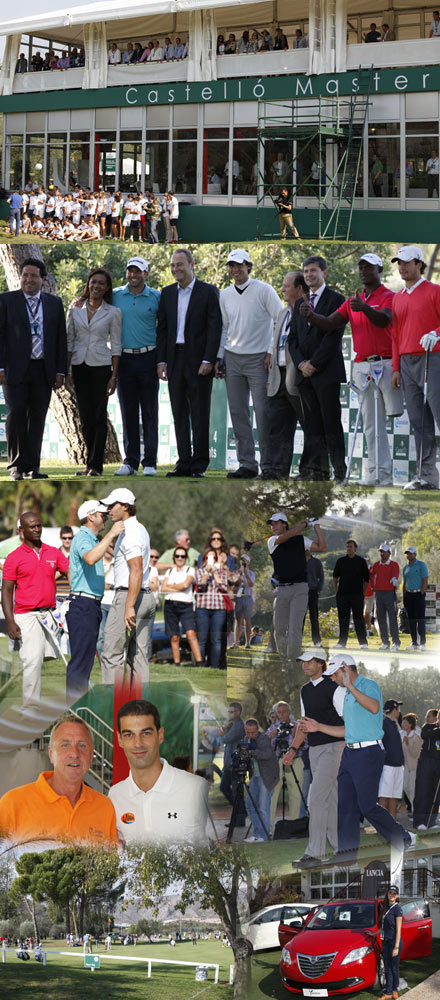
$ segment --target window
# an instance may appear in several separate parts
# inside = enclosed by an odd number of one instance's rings
[[[72,132],[70,144],[69,173],[68,184],[72,187],[77,183],[83,187],[89,186],[90,150],[90,137],[89,133],[80,133]]]
[[[59,133],[57,134],[48,134],[48,141],[47,169],[46,184],[53,185],[63,189],[65,185],[66,165],[66,133]]]
[[[123,191],[134,191],[141,186],[142,136],[140,129],[132,131],[124,131],[120,133],[119,154],[119,188]]]
[[[227,171],[229,155],[229,129],[225,127],[205,128],[204,133],[203,162],[203,194],[227,194],[228,186],[228,175]]]
[[[400,197],[400,140],[399,136],[400,128],[398,123],[371,123],[368,130],[369,142],[369,157],[368,161],[369,177],[369,197],[384,198]]]
[[[114,189],[116,182],[116,132],[95,131],[95,163],[93,187],[95,188]],[[121,187],[121,181],[118,186]]]
[[[439,151],[439,127],[438,122],[408,122],[406,132],[406,162],[408,173],[408,188],[407,193],[409,197],[414,198],[439,197],[439,165],[438,161]]]
[[[24,179],[26,184],[28,182],[40,184],[44,183],[44,134],[29,134],[26,138]]]
[[[6,168],[8,171],[8,156],[9,158],[9,182],[6,181],[8,187],[12,189],[22,186],[23,182],[22,176],[23,168],[23,136],[17,135],[11,135],[6,137]]]
[[[169,136],[168,129],[147,129],[146,136],[145,159],[145,175],[143,189],[151,188],[155,194],[164,193],[168,187],[168,150]]]
[[[173,136],[172,182],[172,187],[176,194],[196,194],[197,160],[197,129],[193,128],[187,129],[173,129]]]
[[[257,129],[249,127],[234,127],[233,160],[238,166],[238,172],[235,193],[242,194],[252,194],[256,192],[257,182]]]

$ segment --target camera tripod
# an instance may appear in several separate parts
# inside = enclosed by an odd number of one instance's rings
[[[237,816],[245,812],[245,790],[253,805],[268,840],[270,835],[264,823],[260,812],[246,782],[246,773],[237,775],[237,786],[234,798],[232,812],[226,839],[226,843],[231,843],[234,830],[237,823]]]
[[[287,785],[286,774],[285,774],[287,767],[289,767],[299,792],[301,799],[306,811],[306,815],[308,816],[308,810],[307,803],[305,799],[300,785],[292,764],[288,765],[282,764],[282,820],[285,821],[285,813],[286,797]]]

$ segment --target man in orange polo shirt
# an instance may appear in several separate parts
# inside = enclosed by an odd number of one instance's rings
[[[49,755],[54,770],[42,772],[36,781],[8,791],[0,800],[0,836],[4,837],[18,845],[40,840],[102,844],[117,843],[116,817],[112,804],[107,797],[84,784],[84,778],[91,765],[94,752],[92,733],[86,723],[73,713],[65,713],[52,729],[49,746]]]
[[[395,295],[392,303],[393,323],[392,333],[393,355],[393,383],[395,387],[403,387],[407,412],[415,439],[417,458],[417,476],[403,489],[439,489],[439,476],[436,460],[435,422],[440,427],[440,284],[426,280],[423,276],[426,266],[421,249],[413,244],[401,248],[391,262],[397,262],[400,276],[405,283],[405,287]],[[426,399],[425,394],[425,372],[427,372]]]
[[[41,675],[44,658],[58,658],[59,652],[48,631],[43,628],[41,620],[45,612],[56,607],[56,572],[69,573],[69,560],[58,548],[47,545],[41,541],[42,525],[40,515],[25,511],[19,520],[24,543],[7,556],[3,567],[2,586],[2,604],[9,636],[12,640],[20,642],[20,655],[23,665],[23,704],[38,703],[41,698]]]

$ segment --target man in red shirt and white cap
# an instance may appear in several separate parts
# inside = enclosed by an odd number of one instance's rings
[[[379,648],[383,650],[389,649],[389,635],[387,617],[392,640],[392,652],[397,651],[400,647],[400,643],[397,616],[396,599],[395,595],[399,574],[399,564],[391,559],[391,547],[386,540],[379,548],[380,560],[374,563],[371,572],[370,577],[376,600],[376,612],[382,644]]]
[[[439,489],[439,475],[436,463],[435,421],[440,427],[440,285],[426,280],[422,275],[426,267],[421,249],[413,244],[401,248],[391,262],[397,262],[401,278],[406,286],[394,296],[392,307],[393,319],[392,337],[393,351],[393,386],[403,387],[407,411],[415,438],[418,470],[417,477],[406,485],[404,489]]]
[[[352,385],[360,391],[360,404],[368,455],[368,483],[376,483],[376,477],[381,485],[392,484],[392,461],[386,426],[386,417],[403,414],[403,393],[392,386],[392,345],[391,332],[393,292],[382,284],[380,276],[383,269],[382,259],[375,253],[366,252],[358,261],[359,277],[363,286],[362,291],[347,299],[338,309],[327,317],[314,313],[313,320],[316,326],[326,331],[335,330],[341,327],[341,317],[350,324],[354,346],[356,353],[352,368]],[[375,383],[377,387],[377,413],[375,399]],[[377,471],[376,466],[376,441],[377,445]]]
[[[47,545],[41,541],[42,525],[40,515],[25,511],[19,520],[24,543],[7,556],[3,567],[2,588],[2,605],[10,639],[21,642],[20,655],[23,665],[23,705],[41,702],[41,677],[43,661],[49,658],[58,659],[59,649],[42,622],[45,613],[56,608],[56,572],[69,573],[69,561],[58,548]]]

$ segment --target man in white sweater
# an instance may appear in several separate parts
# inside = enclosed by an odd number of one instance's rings
[[[273,335],[274,322],[283,306],[276,292],[269,284],[254,279],[249,275],[253,266],[248,251],[236,248],[229,254],[227,262],[232,283],[220,292],[220,304],[223,326],[221,342],[216,369],[219,375],[225,374],[228,400],[236,445],[239,467],[234,471],[228,473],[227,478],[240,479],[257,477],[258,471],[250,412],[249,401],[251,396],[257,424],[261,469],[263,473],[271,468],[266,419],[266,390],[270,360],[270,351]]]

